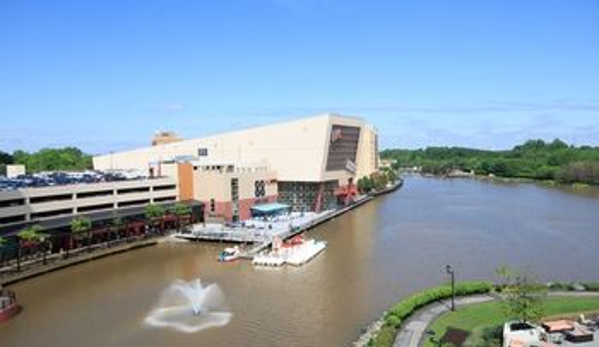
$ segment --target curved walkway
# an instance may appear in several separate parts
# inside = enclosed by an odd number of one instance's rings
[[[439,301],[424,307],[411,316],[402,326],[396,337],[393,347],[418,347],[422,339],[426,336],[425,333],[428,327],[432,322],[436,318],[442,314],[450,310],[450,301]],[[470,304],[492,301],[496,298],[489,295],[475,295],[456,299],[455,303],[457,307]]]
[[[402,326],[394,341],[393,347],[419,347],[426,336],[426,332],[430,324],[440,315],[450,310],[450,301],[439,301],[424,307],[411,316]],[[455,301],[457,307],[471,304],[487,302],[497,299],[496,297],[489,295],[476,295],[459,298]],[[599,292],[550,292],[548,296],[572,296],[576,297],[591,296],[599,296]]]

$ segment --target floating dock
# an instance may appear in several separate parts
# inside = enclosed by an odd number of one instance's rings
[[[308,262],[320,253],[327,247],[327,243],[324,241],[318,241],[311,239],[293,247],[280,249],[269,253],[260,253],[253,257],[252,264],[259,266],[265,266],[278,267],[286,264],[294,266],[300,266]]]

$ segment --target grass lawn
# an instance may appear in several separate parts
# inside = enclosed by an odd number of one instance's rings
[[[468,340],[473,339],[480,336],[482,329],[501,325],[506,321],[510,320],[510,317],[506,316],[501,303],[497,302],[487,302],[489,303],[473,304],[460,308],[455,312],[449,312],[438,317],[429,328],[435,332],[437,338],[441,338],[449,326],[473,332]],[[555,316],[580,313],[590,311],[599,311],[599,298],[595,297],[552,297],[545,299],[544,304],[545,314],[547,318]],[[427,340],[424,345],[426,347],[436,347],[433,343]]]

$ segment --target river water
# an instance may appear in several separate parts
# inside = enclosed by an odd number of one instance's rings
[[[270,346],[348,346],[360,333],[361,328],[377,317],[392,303],[411,292],[446,281],[443,264],[450,263],[456,271],[458,280],[482,278],[494,279],[494,269],[503,264],[531,271],[543,280],[599,280],[599,191],[591,189],[577,192],[541,187],[531,184],[502,184],[463,179],[446,180],[414,177],[408,178],[400,191],[381,197],[311,231],[308,236],[329,241],[329,248],[310,263],[300,268],[256,269],[246,262],[224,264],[214,261],[223,246],[216,244],[165,244],[113,256],[46,275],[14,285],[25,310],[18,317],[0,326],[0,347],[116,346],[170,347],[195,346],[259,347]],[[164,289],[175,279],[191,280],[198,277],[209,283],[217,283],[224,292],[234,316],[228,325],[191,334],[146,327],[142,321]]]

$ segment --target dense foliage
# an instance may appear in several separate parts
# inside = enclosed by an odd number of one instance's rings
[[[147,205],[144,209],[144,213],[145,217],[149,220],[155,220],[161,218],[165,215],[167,211],[165,209],[162,205],[150,204],[151,205]]]
[[[5,175],[6,173],[6,165],[8,165],[13,164],[13,157],[11,154],[1,151],[0,152],[0,175]]]
[[[396,170],[390,168],[386,168],[382,170],[374,173],[369,176],[361,177],[357,182],[357,186],[360,193],[365,194],[375,191],[381,191],[389,185],[394,183],[398,180],[398,176]]]
[[[502,177],[554,180],[565,183],[572,183],[599,184],[599,147],[583,146],[571,146],[557,139],[551,142],[546,142],[542,140],[530,140],[521,145],[515,147],[511,150],[499,151],[482,150],[457,147],[429,147],[425,149],[411,150],[396,149],[386,150],[381,153],[381,158],[395,160],[395,167],[421,167],[423,172],[442,175],[447,174],[456,169],[483,175],[491,174]]]
[[[64,148],[53,149],[47,148],[31,153],[20,150],[16,150],[11,154],[0,151],[0,174],[5,174],[6,170],[6,165],[15,164],[25,165],[28,173],[34,173],[44,171],[80,171],[92,168],[92,157],[84,153],[79,149],[74,147],[66,147]]]
[[[13,162],[16,164],[21,164],[26,166],[27,172],[31,173],[43,171],[80,171],[92,168],[92,157],[84,153],[79,149],[74,147],[67,147],[58,149],[42,149],[34,153],[29,153],[24,151],[18,150],[13,153]]]
[[[46,234],[42,233],[42,227],[38,225],[31,225],[20,231],[19,231],[17,235],[20,240],[22,240],[26,242],[36,242],[48,236]]]
[[[434,288],[425,290],[412,295],[394,305],[384,318],[384,325],[374,338],[369,342],[368,346],[381,347],[387,347],[392,345],[398,329],[402,322],[418,309],[433,302],[445,299],[450,298],[452,294],[451,285],[444,285]],[[491,281],[471,281],[467,282],[458,283],[455,288],[456,296],[462,296],[475,294],[488,293],[495,287]]]

